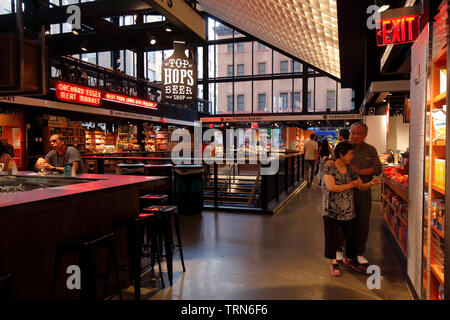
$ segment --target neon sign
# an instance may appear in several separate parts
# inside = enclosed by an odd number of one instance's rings
[[[155,102],[140,99],[132,97],[125,96],[111,93],[105,93],[103,99],[106,100],[135,106],[148,108],[153,109],[157,109],[157,103]]]
[[[71,84],[60,82],[56,82],[56,94],[57,98],[61,100],[73,102],[77,102],[83,104],[98,106],[101,104],[102,92],[98,90],[79,86]]]
[[[377,30],[376,34],[377,38],[377,46],[384,46],[392,44],[400,44],[414,42],[417,38],[420,32],[420,15],[410,15],[412,16],[396,17],[397,18],[383,19],[380,23],[381,29]]]

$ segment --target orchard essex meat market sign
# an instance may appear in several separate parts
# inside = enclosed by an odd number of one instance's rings
[[[194,61],[185,56],[185,51],[186,47],[184,42],[174,41],[174,54],[165,60],[164,61],[162,67],[162,75],[163,79],[162,84],[162,101],[166,103],[175,104],[190,104],[194,102],[196,97],[196,89],[197,85],[196,76],[196,67]]]

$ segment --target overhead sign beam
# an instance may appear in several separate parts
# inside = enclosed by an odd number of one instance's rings
[[[206,20],[194,9],[190,6],[183,0],[143,0],[148,4],[155,10],[163,15],[172,23],[176,26],[182,29],[188,29],[199,37],[203,40],[206,40]]]
[[[319,114],[315,115],[276,115],[263,116],[265,115],[257,116],[227,116],[205,117],[200,118],[201,123],[229,122],[261,122],[284,121],[301,121],[326,120],[324,121],[333,120],[361,120],[365,117],[361,114]]]

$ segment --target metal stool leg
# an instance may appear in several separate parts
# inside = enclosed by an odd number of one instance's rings
[[[179,249],[183,272],[186,272],[185,263],[184,265],[183,249],[181,239],[180,230],[179,225],[178,214],[174,214],[173,218],[174,218],[175,229],[177,238],[177,246]]]

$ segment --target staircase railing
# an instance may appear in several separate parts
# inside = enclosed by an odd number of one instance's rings
[[[224,201],[224,193],[230,191],[231,187],[232,171],[233,173],[233,178],[234,176],[234,169],[236,165],[235,163],[234,163],[229,170],[225,179],[225,181],[220,191],[219,190],[220,201],[222,205]]]
[[[248,206],[250,207],[251,204],[254,200],[255,195],[259,182],[259,181],[261,177],[261,166],[259,166],[257,176],[254,182],[253,186],[251,190],[251,192],[247,205]]]

